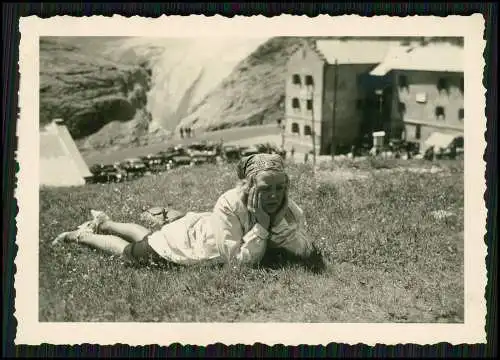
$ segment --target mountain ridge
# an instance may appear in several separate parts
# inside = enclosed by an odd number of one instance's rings
[[[285,93],[286,64],[288,57],[305,43],[310,43],[317,39],[339,39],[347,41],[362,37],[276,37],[264,39],[218,39],[211,42],[206,39],[194,39],[104,37],[62,38],[41,38],[40,46],[40,123],[44,124],[54,118],[63,118],[81,150],[111,151],[132,145],[137,146],[167,141],[182,126],[188,126],[205,131],[209,131],[239,126],[258,125],[275,123],[284,116],[283,104]],[[448,41],[463,45],[463,39],[438,38],[372,37],[372,39],[394,39],[425,42]]]

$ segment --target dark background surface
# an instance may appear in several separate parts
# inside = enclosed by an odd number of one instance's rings
[[[338,4],[328,3],[296,3],[292,4],[274,3],[214,3],[206,4],[198,3],[184,4],[180,3],[144,4],[131,3],[121,4],[92,3],[82,4],[2,3],[3,81],[2,103],[3,115],[2,138],[3,188],[3,281],[2,358],[41,356],[49,357],[72,356],[84,357],[117,356],[181,357],[185,356],[202,357],[224,356],[295,357],[309,356],[321,358],[342,356],[353,357],[495,357],[497,353],[497,260],[498,252],[496,219],[497,201],[497,78],[498,60],[497,56],[498,8],[497,3],[374,3],[368,4],[351,2]],[[59,15],[82,16],[100,15],[111,16],[115,14],[130,16],[157,17],[163,15],[218,14],[230,17],[237,15],[258,15],[275,16],[287,14],[315,16],[321,14],[337,15],[356,14],[363,16],[384,15],[398,16],[417,15],[468,15],[482,12],[486,22],[485,37],[487,41],[485,52],[486,63],[484,84],[487,89],[486,113],[488,121],[485,137],[488,143],[484,157],[487,162],[486,176],[488,189],[484,197],[488,210],[487,236],[488,254],[486,261],[488,272],[488,285],[486,292],[488,311],[487,324],[488,344],[454,346],[443,344],[432,346],[407,345],[370,347],[362,345],[352,346],[331,343],[327,347],[307,345],[297,347],[277,346],[271,347],[261,344],[243,344],[236,346],[227,346],[220,344],[203,347],[174,344],[168,347],[157,347],[101,346],[85,344],[72,347],[47,345],[37,346],[15,346],[16,321],[13,315],[15,294],[14,283],[14,261],[17,251],[15,243],[17,206],[14,197],[16,166],[14,158],[17,144],[16,129],[19,77],[17,64],[20,35],[18,29],[19,17],[34,15],[44,18]]]

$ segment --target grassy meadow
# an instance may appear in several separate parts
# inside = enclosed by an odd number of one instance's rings
[[[179,169],[121,184],[92,184],[77,188],[40,189],[39,316],[40,321],[240,322],[464,322],[463,297],[463,210],[464,204],[463,161],[426,162],[421,160],[405,161],[367,161],[357,162],[350,160],[339,163],[321,165],[313,181],[311,167],[303,164],[289,166],[292,183],[291,196],[303,209],[308,220],[308,230],[324,254],[328,264],[325,273],[314,274],[299,266],[288,266],[276,269],[263,268],[237,269],[203,266],[162,268],[158,267],[140,268],[124,264],[121,260],[80,245],[64,243],[54,247],[49,245],[55,236],[89,219],[91,209],[105,210],[115,220],[140,223],[139,216],[143,207],[168,204],[180,210],[210,211],[218,197],[237,182],[233,164],[210,165]],[[433,216],[433,211],[446,210],[452,215],[442,218]]]

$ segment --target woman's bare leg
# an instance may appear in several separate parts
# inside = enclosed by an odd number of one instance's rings
[[[88,245],[93,248],[101,250],[109,254],[116,255],[122,255],[126,246],[130,244],[129,242],[119,237],[112,235],[97,235],[87,228],[88,229],[80,229],[59,234],[52,243],[52,246],[64,241]]]
[[[109,254],[116,255],[122,255],[125,248],[129,243],[125,240],[117,236],[111,235],[102,235],[87,233],[89,234],[83,234],[78,237],[78,243],[84,244],[89,246],[103,251]]]
[[[138,242],[142,240],[146,235],[150,233],[150,230],[140,225],[131,223],[123,223],[115,222],[111,220],[103,221],[99,226],[99,233],[113,235],[115,235],[130,242]]]

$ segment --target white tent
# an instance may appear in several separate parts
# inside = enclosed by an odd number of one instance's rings
[[[67,128],[58,119],[53,122],[40,131],[40,185],[49,186],[77,186],[86,184],[86,179],[92,176],[87,165],[81,155],[76,145]]]

